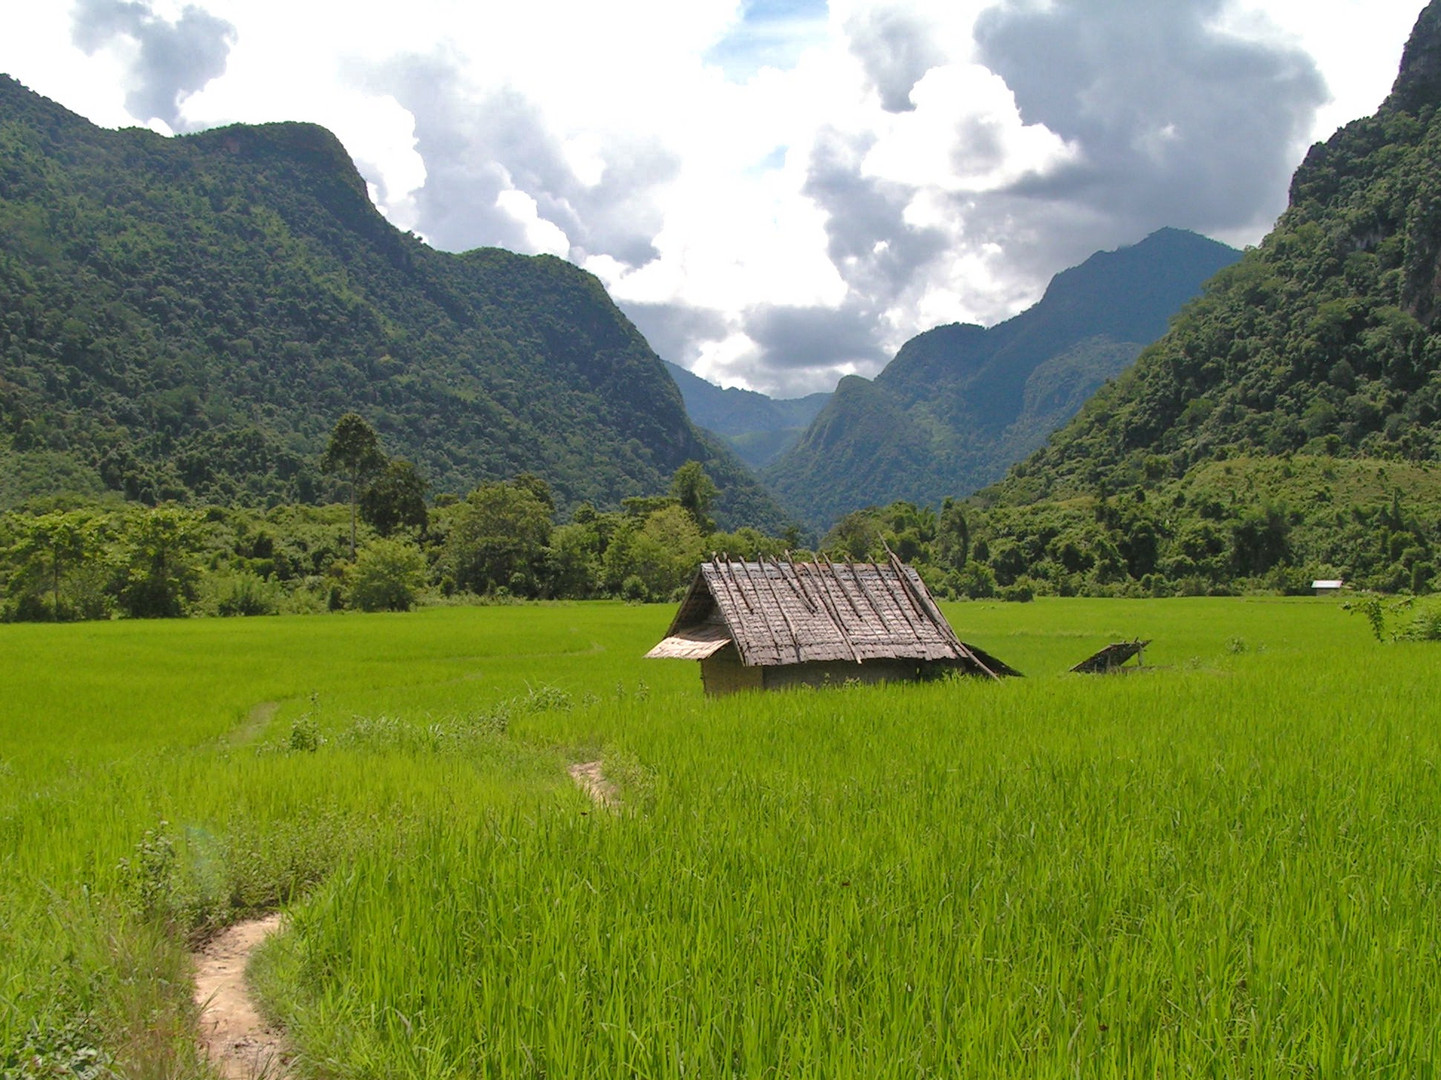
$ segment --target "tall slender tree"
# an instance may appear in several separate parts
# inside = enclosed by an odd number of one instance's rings
[[[87,560],[96,556],[103,540],[103,529],[96,515],[84,509],[68,511],[54,511],[31,518],[19,518],[20,538],[11,553],[31,575],[44,582],[52,597],[52,617],[58,622],[67,616],[61,597],[63,579]]]
[[[355,560],[357,507],[362,483],[385,467],[386,459],[380,448],[378,436],[368,423],[356,413],[348,412],[337,421],[320,464],[324,471],[342,476],[349,485],[350,519],[350,559]]]
[[[708,512],[719,490],[699,461],[690,460],[678,468],[672,479],[670,494],[679,501],[680,506],[689,513],[699,529],[705,533],[713,531],[714,524],[708,516]]]

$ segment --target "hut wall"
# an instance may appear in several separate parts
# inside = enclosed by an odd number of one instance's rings
[[[843,685],[848,682],[873,683],[888,681],[913,681],[923,677],[923,670],[931,666],[920,661],[901,659],[878,659],[857,664],[849,661],[812,662],[764,668],[764,686],[768,689],[802,686],[817,687]]]
[[[729,646],[701,662],[701,675],[706,695],[719,696],[743,690],[780,689],[791,687],[811,687],[842,686],[849,682],[868,684],[893,681],[912,681],[934,679],[959,666],[952,662],[923,661],[912,659],[876,659],[859,664],[849,661],[822,661],[767,667],[742,665],[735,647]]]
[[[765,685],[763,681],[765,668],[747,667],[741,664],[738,653],[733,645],[729,645],[712,656],[701,661],[701,675],[705,692],[708,696],[719,696],[747,689],[760,689]]]

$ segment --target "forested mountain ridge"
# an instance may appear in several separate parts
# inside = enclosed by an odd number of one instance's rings
[[[1353,122],[1311,149],[1292,180],[1289,206],[1264,242],[1219,276],[1125,375],[1099,393],[1047,447],[1019,466],[987,497],[1012,504],[1136,485],[1153,487],[1205,463],[1229,457],[1299,453],[1436,461],[1441,450],[1441,337],[1435,324],[1441,284],[1441,3],[1432,0],[1417,20],[1392,92],[1374,116]]]
[[[719,436],[747,464],[756,469],[767,465],[794,443],[830,398],[830,393],[818,392],[800,398],[780,399],[749,390],[719,387],[683,368],[667,362],[666,367],[682,393],[688,416],[699,426]]]
[[[616,505],[627,496],[664,490],[673,471],[688,459],[702,460],[723,491],[715,509],[721,520],[779,527],[780,511],[731,455],[687,421],[681,396],[651,349],[592,276],[559,259],[484,249],[456,255],[436,251],[390,225],[369,202],[362,178],[333,134],[310,123],[235,126],[169,139],[144,130],[105,131],[0,75],[0,484],[7,501],[62,488],[119,490],[129,498],[259,502],[314,499],[322,493],[316,462],[334,420],[353,408],[379,429],[390,452],[414,460],[438,490],[462,493],[481,481],[529,471],[548,479],[562,504]]]
[[[873,382],[848,377],[799,442],[764,473],[786,503],[813,525],[825,525],[850,509],[900,499],[931,505],[950,495],[963,495],[999,478],[1007,467],[1041,445],[1047,435],[1076,412],[1091,393],[1133,361],[1144,346],[1165,331],[1168,319],[1199,290],[1203,281],[1239,257],[1235,249],[1190,232],[1164,228],[1131,247],[1098,254],[1054,277],[1042,299],[1022,314],[988,329],[959,323],[935,328],[909,340]]]

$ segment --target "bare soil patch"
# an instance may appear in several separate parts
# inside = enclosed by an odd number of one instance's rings
[[[230,733],[229,740],[232,745],[239,746],[247,745],[257,739],[278,711],[280,703],[275,701],[257,703],[249,712],[245,721]]]
[[[265,1022],[251,1001],[245,979],[245,966],[254,949],[280,928],[281,917],[278,913],[230,926],[193,956],[196,968],[195,1001],[201,1010],[200,1027],[202,1046],[219,1073],[228,1080],[283,1080],[289,1073],[290,1052],[281,1033]]]
[[[619,792],[615,785],[604,777],[602,761],[595,761],[570,765],[568,772],[577,785],[599,806],[609,809],[616,809],[619,804]]]

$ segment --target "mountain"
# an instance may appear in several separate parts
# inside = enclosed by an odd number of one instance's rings
[[[721,388],[676,365],[666,362],[666,367],[682,393],[687,413],[695,424],[719,436],[748,465],[755,469],[764,467],[795,443],[830,398],[831,394],[820,392],[796,399],[774,399],[758,392],[736,388]]]
[[[337,139],[322,127],[293,123],[228,127],[171,139],[142,130],[105,131],[0,75],[0,504],[61,489],[119,491],[131,499],[261,503],[319,498],[327,492],[315,464],[337,417],[354,409],[378,429],[388,453],[413,459],[438,492],[465,492],[481,481],[532,471],[550,482],[563,508],[585,500],[611,507],[627,496],[666,490],[673,471],[689,459],[702,460],[723,491],[715,509],[721,521],[777,527],[784,517],[736,459],[686,418],[681,395],[650,348],[594,277],[559,259],[485,249],[456,254],[439,252],[388,224],[369,201],[364,182]]]
[[[1240,257],[1234,249],[1190,232],[1164,228],[1132,246],[1098,254],[1053,278],[1042,299],[1025,312],[991,328],[951,323],[910,339],[874,381],[848,376],[800,440],[763,474],[780,497],[812,526],[823,527],[851,509],[901,499],[927,505],[970,492],[1001,477],[1008,466],[1033,451],[1099,387],[1126,368],[1208,278]]]
[[[1435,461],[1441,448],[1441,337],[1436,326],[1441,286],[1441,1],[1432,0],[1418,18],[1391,94],[1374,116],[1353,122],[1311,149],[1292,179],[1288,207],[1264,242],[1208,284],[1203,294],[1126,374],[1100,392],[1047,447],[1017,468],[990,497],[1012,503],[1134,485],[1153,486],[1217,459],[1294,454]]]
[[[1374,116],[1351,123],[1310,151],[1292,179],[1289,206],[1265,240],[1216,277],[1127,372],[1101,390],[1042,449],[964,505],[949,508],[954,541],[944,583],[952,594],[1026,596],[1035,591],[1121,595],[1224,592],[1258,588],[1300,593],[1316,578],[1342,578],[1357,588],[1420,593],[1441,585],[1441,114],[1441,0],[1431,0],[1415,24],[1392,92]]]

